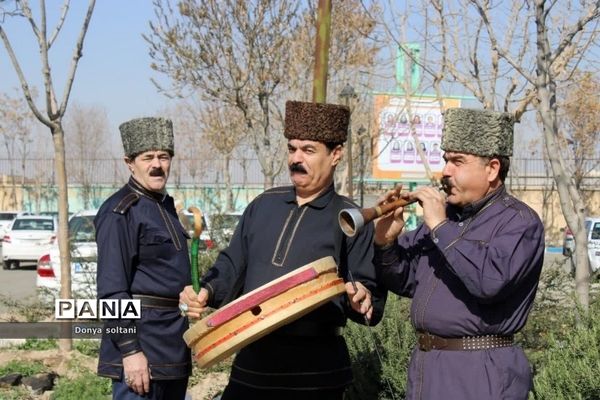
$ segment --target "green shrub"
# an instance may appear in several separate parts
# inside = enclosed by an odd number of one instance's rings
[[[49,339],[42,339],[28,338],[24,344],[17,346],[17,349],[22,350],[46,350],[58,348],[57,340],[53,338]]]
[[[218,250],[214,249],[202,252],[199,252],[198,259],[198,267],[200,278],[214,263],[219,253]]]
[[[85,372],[75,379],[59,379],[51,398],[53,400],[79,400],[83,399],[90,400],[106,400],[112,394],[112,383],[110,379],[106,378],[102,378],[97,376],[91,372]]]
[[[74,346],[73,344],[74,349],[78,351],[78,352],[87,356],[94,357],[98,357],[100,345],[100,340],[94,339],[83,339],[81,340],[74,341]]]
[[[407,374],[410,355],[415,344],[416,338],[408,317],[410,301],[406,299],[401,299],[390,293],[387,303],[383,320],[375,327],[370,328],[353,323],[349,323],[345,331],[345,337],[350,351],[354,375],[354,383],[347,391],[346,398],[350,400],[403,398],[406,390]]]
[[[18,373],[24,376],[30,376],[48,371],[42,362],[38,361],[25,361],[11,360],[6,364],[0,367],[0,376],[2,376],[13,373]]]
[[[23,386],[18,386],[16,387],[10,387],[6,388],[0,387],[0,400],[34,400],[35,398],[27,388]]]
[[[549,347],[538,357],[537,370],[534,379],[533,399],[571,400],[600,400],[600,302],[591,305],[588,317],[581,321],[578,327],[573,326],[568,335],[561,337],[551,334],[549,341]],[[574,310],[566,317],[574,320]]]
[[[37,299],[29,300],[16,300],[6,295],[0,294],[0,304],[7,310],[9,310],[9,317],[5,320],[9,322],[16,322],[20,321],[31,322],[36,322],[41,321],[53,315],[53,308],[48,304]]]

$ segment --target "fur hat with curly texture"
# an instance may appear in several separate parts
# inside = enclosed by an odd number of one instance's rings
[[[441,147],[444,151],[467,153],[483,157],[498,156],[511,156],[513,152],[513,129],[515,120],[512,114],[486,110],[458,108],[451,108],[444,111],[444,126]]]
[[[164,118],[148,117],[130,120],[124,123],[119,126],[125,154],[127,156],[137,155],[143,152],[154,150],[163,150],[169,152],[173,157],[174,153],[174,142],[172,121]]]
[[[348,126],[350,118],[350,112],[348,107],[340,105],[293,101],[286,101],[284,136],[289,140],[294,139],[319,141],[326,143],[342,143],[346,141]]]

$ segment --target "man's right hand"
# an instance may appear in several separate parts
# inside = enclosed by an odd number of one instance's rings
[[[207,309],[207,304],[209,293],[207,289],[201,288],[198,294],[194,291],[193,286],[190,285],[185,287],[183,291],[180,294],[180,303],[184,303],[188,305],[188,309],[186,314],[189,318],[193,318],[197,319],[201,317],[202,313]]]
[[[395,210],[381,217],[375,221],[375,236],[374,240],[376,245],[381,246],[387,245],[396,241],[398,236],[404,227],[405,223],[403,216],[404,207],[400,207]],[[381,205],[392,202],[403,196],[400,193],[403,185],[398,185],[395,189],[388,191],[376,204]]]
[[[150,388],[150,373],[147,359],[143,352],[138,352],[123,358],[123,365],[124,381],[133,391],[142,396],[149,392]]]

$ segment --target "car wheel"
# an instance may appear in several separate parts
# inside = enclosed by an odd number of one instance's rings
[[[20,265],[19,261],[14,261],[14,260],[9,262],[9,266],[8,269],[10,270],[14,269],[18,269]]]
[[[4,261],[2,265],[4,271],[5,270],[10,270],[10,265],[8,261]]]

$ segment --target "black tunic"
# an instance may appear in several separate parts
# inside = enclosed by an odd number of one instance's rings
[[[378,296],[372,250],[373,228],[371,224],[353,238],[345,238],[338,225],[337,216],[340,209],[357,206],[346,198],[336,194],[332,184],[317,199],[298,207],[294,187],[273,188],[260,195],[246,208],[228,248],[219,254],[217,261],[202,279],[202,285],[210,291],[209,306],[218,307],[279,277],[322,257],[333,256],[339,265],[340,274],[346,281],[350,280],[347,271],[351,270],[353,277],[370,289],[374,296],[374,311],[371,323],[376,324],[381,318],[385,301],[384,296]],[[309,326],[334,327],[344,326],[348,317],[360,323],[364,323],[364,316],[352,311],[345,293],[284,328],[275,331],[244,348],[237,355],[233,365],[230,380],[257,388],[273,389],[306,390],[343,387],[353,382],[348,351],[343,337],[334,335],[317,337],[303,335],[301,327]],[[298,327],[298,334],[294,334],[294,327]]]
[[[147,191],[131,178],[127,184],[104,202],[95,218],[96,236],[98,247],[98,268],[97,277],[98,299],[128,299],[137,294],[173,299],[177,301],[179,294],[191,281],[187,234],[177,217],[172,197]],[[191,355],[182,337],[188,326],[187,319],[180,316],[178,307],[162,308],[142,306],[142,317],[138,320],[107,320],[100,348],[98,375],[119,379],[122,372],[122,357],[142,351],[148,359],[152,379],[180,379],[188,376],[191,370]],[[135,328],[135,333],[107,334],[106,328]]]

